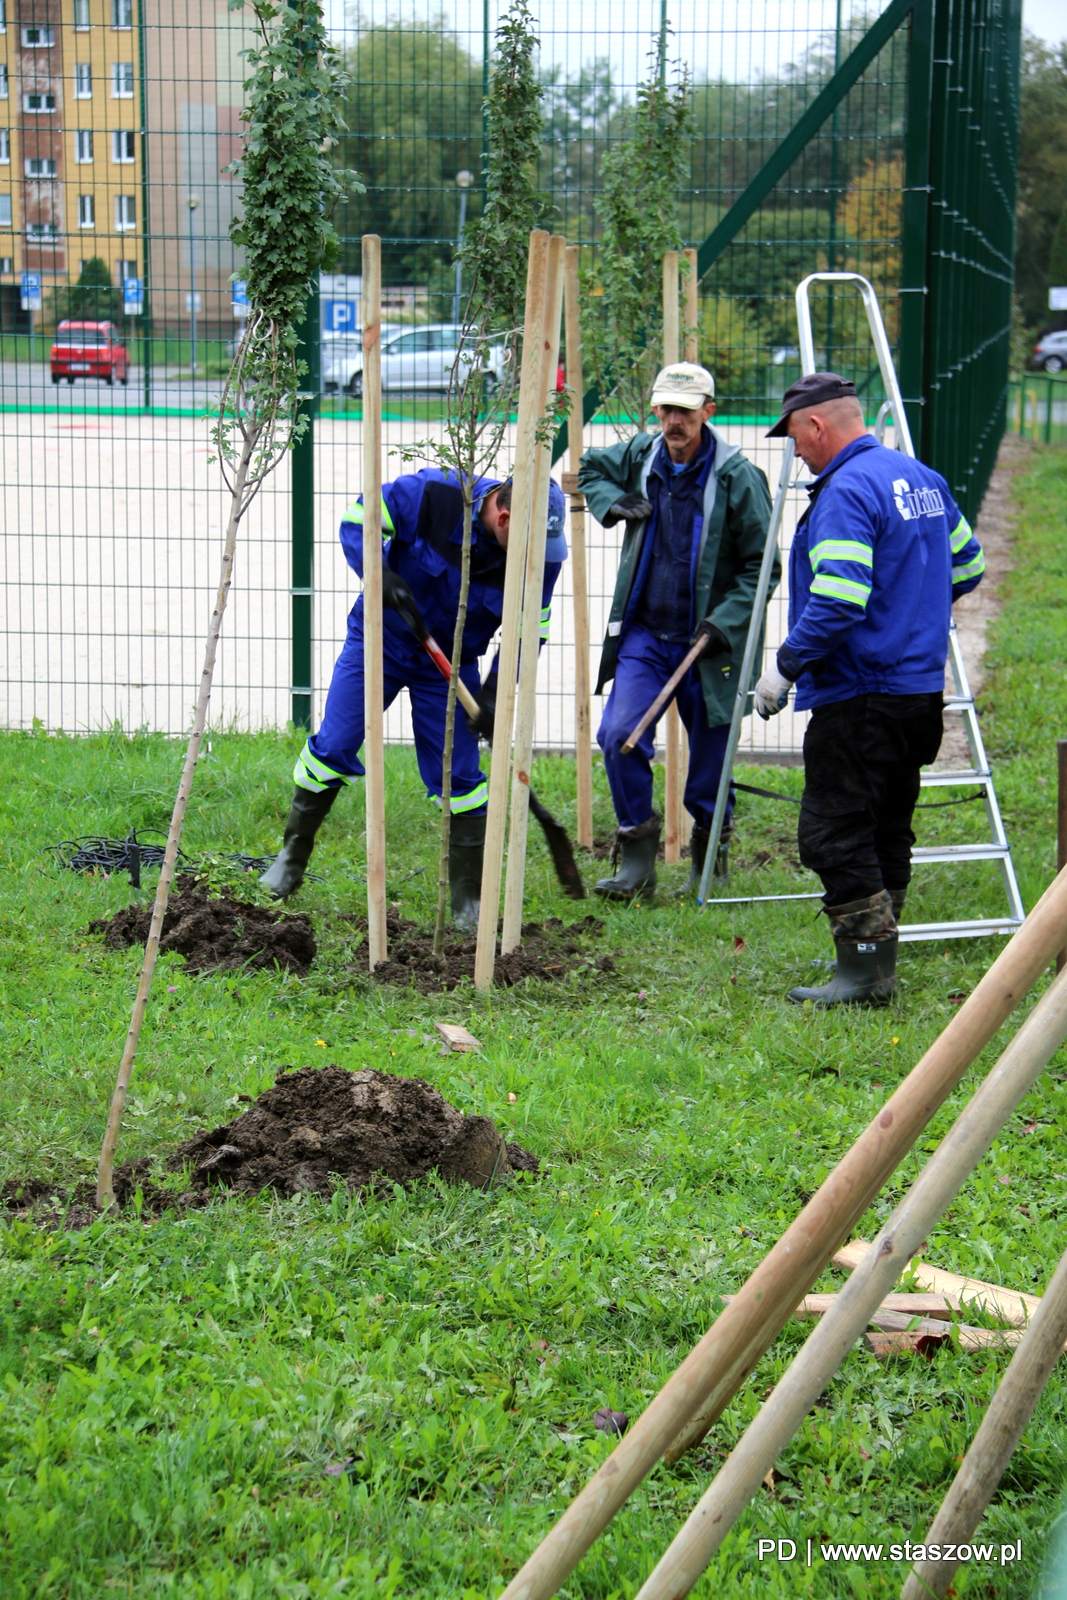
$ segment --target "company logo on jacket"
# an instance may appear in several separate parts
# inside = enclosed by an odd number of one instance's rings
[[[893,480],[893,495],[895,505],[903,520],[907,521],[924,516],[935,516],[945,514],[946,508],[943,498],[937,488],[924,486],[913,490],[905,478]]]

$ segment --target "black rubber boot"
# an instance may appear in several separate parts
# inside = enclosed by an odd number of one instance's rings
[[[789,1001],[800,1004],[809,1001],[821,1007],[843,1004],[881,1005],[887,1003],[896,992],[897,927],[890,893],[884,889],[877,894],[844,906],[827,908],[837,956],[834,976],[828,984],[816,987],[797,987],[788,992]]]
[[[259,879],[277,898],[286,898],[298,889],[303,881],[318,830],[328,814],[339,792],[339,787],[333,787],[317,792],[297,787],[284,832],[282,849],[272,865]]]
[[[698,894],[711,830],[694,825],[690,839],[690,858],[691,868],[689,880],[682,890],[678,891],[679,895]],[[724,826],[716,854],[712,875],[714,880],[725,882],[729,876],[728,856],[730,839],[733,830],[731,822],[727,822]]]
[[[487,815],[485,809],[480,811],[452,814],[449,835],[449,879],[452,920],[455,926],[464,931],[476,929],[478,925]]]
[[[646,822],[633,829],[618,829],[613,865],[618,857],[622,862],[615,876],[600,880],[595,886],[595,893],[602,897],[616,900],[629,901],[641,894],[653,891],[656,885],[656,861],[663,819],[655,812]]]

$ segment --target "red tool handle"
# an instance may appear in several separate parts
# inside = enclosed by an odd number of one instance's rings
[[[451,680],[452,670],[450,661],[432,635],[428,635],[420,641],[423,648],[446,680]],[[457,675],[456,684],[457,697],[465,710],[469,715],[476,718],[479,714],[480,708],[476,699]]]

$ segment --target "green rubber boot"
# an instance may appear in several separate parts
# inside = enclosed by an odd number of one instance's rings
[[[618,830],[613,863],[618,859],[621,863],[615,876],[600,880],[595,886],[595,893],[604,898],[627,901],[654,890],[656,885],[656,861],[663,819],[655,811],[646,822],[635,828]]]
[[[815,987],[797,987],[788,992],[789,1000],[800,1005],[806,1001],[820,1007],[848,1004],[879,1005],[887,1003],[896,993],[897,926],[890,892],[883,889],[875,895],[843,906],[827,908],[837,956],[834,974],[829,984]]]
[[[474,930],[478,926],[487,814],[485,810],[452,814],[449,835],[449,879],[452,920],[455,926],[465,932]]]
[[[339,787],[332,787],[319,792],[297,787],[284,832],[282,849],[270,868],[261,875],[260,882],[279,899],[287,898],[302,884],[318,830],[328,814],[339,792]]]

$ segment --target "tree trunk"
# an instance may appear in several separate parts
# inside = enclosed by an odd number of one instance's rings
[[[113,1167],[122,1116],[159,949],[159,944],[175,868],[181,834],[205,725],[219,637],[233,574],[237,530],[244,508],[243,501],[249,468],[260,434],[252,431],[245,439],[231,493],[231,512],[227,529],[215,606],[208,632],[200,689],[166,844],[141,973],[124,1051],[122,1056],[99,1160],[96,1203],[100,1209],[114,1208]]]

